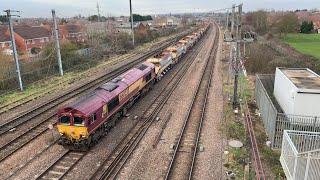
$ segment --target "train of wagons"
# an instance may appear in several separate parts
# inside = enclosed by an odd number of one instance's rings
[[[60,134],[60,137],[58,143],[68,149],[77,150],[87,150],[111,129],[117,122],[121,116],[125,116],[128,110],[139,98],[143,96],[153,87],[155,83],[159,81],[172,66],[178,62],[189,49],[193,47],[196,42],[201,38],[208,29],[209,25],[204,23],[200,28],[181,39],[171,46],[162,51],[160,54],[148,59],[144,62],[99,87],[87,95],[79,99],[75,102],[61,109],[57,113],[57,128]]]

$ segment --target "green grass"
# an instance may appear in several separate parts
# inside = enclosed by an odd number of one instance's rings
[[[284,38],[284,42],[285,42],[295,49],[299,52],[319,58],[320,58],[320,34],[288,34],[287,37]]]

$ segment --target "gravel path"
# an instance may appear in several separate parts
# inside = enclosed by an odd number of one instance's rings
[[[160,121],[152,125],[139,145],[139,146],[134,152],[130,159],[120,173],[117,179],[162,179],[165,175],[172,151],[174,151],[169,147],[175,143],[181,129],[186,112],[190,104],[193,93],[195,89],[195,86],[200,77],[200,71],[205,65],[204,61],[210,51],[209,47],[213,42],[215,33],[211,32],[210,36],[198,56],[194,60],[194,62],[189,71],[182,81],[177,90],[175,91],[165,107],[164,107],[159,115]],[[154,149],[152,145],[154,140],[161,131],[164,123],[167,119],[170,112],[172,115],[167,124],[164,130],[159,142]]]

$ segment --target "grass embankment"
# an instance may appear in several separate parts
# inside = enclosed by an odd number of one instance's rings
[[[285,42],[295,49],[299,52],[304,54],[313,56],[317,58],[320,58],[320,34],[288,34],[287,37],[284,38],[284,42]]]
[[[226,170],[231,170],[237,174],[237,179],[244,179],[245,170],[244,166],[243,161],[250,166],[249,179],[255,179],[254,165],[250,150],[251,150],[251,146],[249,141],[244,117],[242,115],[243,111],[244,110],[240,109],[238,114],[234,114],[232,109],[232,105],[231,101],[225,101],[232,96],[233,90],[233,83],[227,84],[227,61],[223,59],[224,65],[224,99],[226,99],[224,102],[224,116],[223,125],[222,129],[226,138],[230,140],[234,139],[243,142],[244,146],[241,148],[233,148],[229,147],[225,150],[229,151],[227,162],[223,165],[226,167]],[[241,95],[240,98],[246,97],[251,111],[253,126],[261,157],[265,173],[267,179],[283,179],[284,175],[279,159],[280,157],[280,151],[269,148],[266,144],[267,137],[263,123],[260,117],[254,114],[256,107],[254,101],[254,78],[248,79],[242,75],[239,78],[239,91]],[[232,78],[229,82],[233,82]],[[245,107],[242,104],[241,107]],[[249,156],[252,159],[248,159]]]

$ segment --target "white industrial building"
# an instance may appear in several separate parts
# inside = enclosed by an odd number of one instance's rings
[[[320,76],[314,72],[307,68],[277,68],[276,70],[274,88],[274,95],[276,99],[285,113],[286,114],[308,116],[320,116]]]

